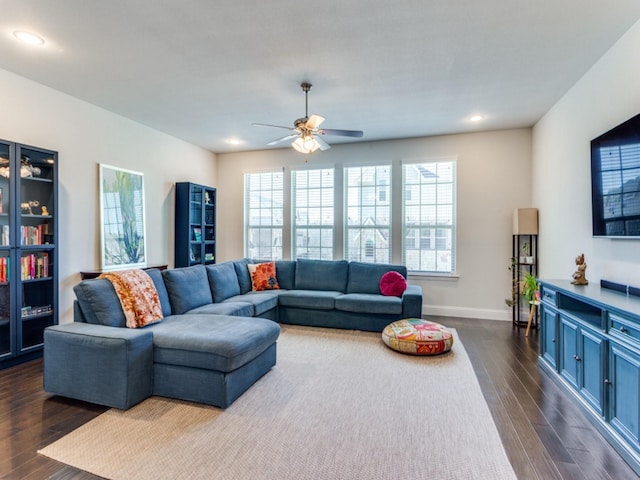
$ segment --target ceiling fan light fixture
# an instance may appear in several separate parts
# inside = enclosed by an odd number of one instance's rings
[[[307,136],[297,138],[292,144],[292,147],[297,151],[304,154],[310,154],[314,152],[320,148],[320,144],[311,136],[307,135]]]

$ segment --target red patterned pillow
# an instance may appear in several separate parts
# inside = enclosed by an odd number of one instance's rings
[[[381,291],[382,295],[389,296],[402,296],[407,287],[406,280],[403,275],[395,271],[389,271],[381,277],[379,286]]]
[[[271,290],[280,288],[276,277],[275,262],[265,262],[267,263],[255,264],[248,264],[248,268],[251,279],[253,291]]]

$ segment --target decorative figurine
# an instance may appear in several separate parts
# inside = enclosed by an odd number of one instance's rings
[[[32,207],[37,207],[39,206],[39,202],[37,200],[33,200],[31,201],[20,203],[23,214],[33,215]]]
[[[49,214],[47,207],[43,205],[41,208],[42,208],[41,214],[44,216],[48,216]]]
[[[571,276],[574,280],[570,283],[577,285],[588,285],[588,281],[585,276],[585,271],[588,265],[585,263],[584,254],[579,255],[581,256],[576,257],[575,262],[577,266],[577,271]]]

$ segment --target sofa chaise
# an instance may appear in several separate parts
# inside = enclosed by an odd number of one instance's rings
[[[420,287],[409,284],[401,296],[388,296],[380,294],[380,278],[392,270],[407,278],[405,266],[341,261],[303,260],[274,262],[278,289],[253,291],[249,266],[259,262],[243,259],[209,266],[200,265],[166,270],[146,270],[157,290],[163,317],[161,321],[141,328],[126,328],[126,319],[111,281],[102,278],[82,281],[75,286],[74,322],[50,327],[44,331],[44,388],[46,392],[122,409],[127,409],[152,395],[176,398],[226,408],[255,382],[275,365],[279,323],[376,331],[382,331],[387,324],[398,319],[422,316],[422,293]]]

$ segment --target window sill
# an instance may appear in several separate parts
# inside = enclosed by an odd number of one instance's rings
[[[455,273],[447,273],[425,272],[421,272],[413,271],[415,272],[408,271],[408,277],[422,278],[426,279],[428,278],[442,280],[456,280],[459,278],[459,274]]]

